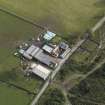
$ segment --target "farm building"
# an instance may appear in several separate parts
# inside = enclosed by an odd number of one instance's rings
[[[49,31],[48,30],[46,34],[45,32],[44,38],[43,36],[44,39],[49,41],[56,36],[56,34]]]
[[[50,54],[51,54],[54,48],[52,48],[52,47],[48,45],[44,45],[42,49],[46,52]]]
[[[60,56],[60,58],[64,59],[66,56],[71,50],[70,48],[66,49]]]
[[[44,67],[38,64],[34,63],[33,64],[32,63],[29,71],[34,74],[40,77],[45,80],[47,79],[51,72],[51,71]]]
[[[23,56],[29,60],[31,60],[36,53],[40,50],[40,48],[34,45],[31,45],[26,51],[22,49],[19,50],[19,53],[23,55]]]
[[[59,46],[62,50],[65,50],[69,48],[69,45],[63,42],[61,42]]]
[[[55,58],[51,56],[44,53],[42,49],[40,49],[40,51],[33,57],[42,63],[52,68],[56,68],[58,64],[58,62],[54,59]]]
[[[52,40],[50,43],[50,39],[51,41],[56,35],[56,34],[49,31],[48,31],[42,36],[41,36],[44,40],[44,42],[40,40],[32,43],[33,44],[28,47],[27,45],[28,48],[27,49],[26,47],[24,51],[24,45],[23,48],[20,48],[19,53],[23,55],[23,57],[24,57],[29,60],[34,60],[34,61],[36,60],[40,63],[45,65],[52,69],[55,69],[59,64],[62,58],[63,59],[64,59],[71,49],[70,50],[69,45],[64,42],[60,41],[58,44],[52,43]],[[38,44],[39,42],[41,45],[40,47]]]

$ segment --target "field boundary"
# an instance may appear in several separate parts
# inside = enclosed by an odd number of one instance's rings
[[[33,92],[30,92],[29,90],[15,84],[7,82],[3,80],[0,80],[0,83],[8,85],[11,87],[13,87],[17,89],[25,92],[32,95],[37,95]]]
[[[21,20],[34,26],[43,30],[48,30],[48,28],[44,26],[34,22],[35,21],[30,21],[32,20],[25,18],[27,17],[17,15],[15,12],[11,12],[11,11],[4,8],[0,6],[0,11],[1,11],[10,15]]]
[[[13,12],[11,12],[11,11],[4,8],[0,6],[0,11],[1,11],[14,17],[25,22],[30,24],[36,27],[37,28],[44,30],[42,31],[45,32],[49,30],[49,28],[37,23],[30,19],[26,18],[27,17],[17,15],[17,13]],[[59,34],[61,33],[56,33],[58,36],[66,40],[66,38],[61,35]]]

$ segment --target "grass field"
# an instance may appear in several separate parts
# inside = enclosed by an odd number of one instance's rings
[[[40,88],[40,87],[42,84],[42,80],[41,80],[35,76],[34,78],[27,81],[27,78],[25,77],[24,76],[20,69],[20,60],[13,56],[15,49],[16,51],[16,46],[20,43],[38,35],[42,30],[37,28],[14,17],[1,11],[0,12],[0,80],[4,80],[4,81],[12,83],[16,85],[24,88],[32,92],[33,92],[37,93]],[[17,98],[17,102],[18,101],[15,105],[26,105],[26,102],[27,104],[29,96],[28,98],[26,94],[25,97],[21,92],[23,91],[17,90],[13,90],[13,92],[12,93],[12,89],[5,86],[1,86],[0,84],[0,92],[2,92],[0,96],[0,102],[2,102],[2,105],[6,105],[7,102],[8,104],[9,105],[14,105],[14,104]],[[9,98],[9,94],[14,95],[10,97]],[[11,99],[14,98],[14,100]],[[6,101],[3,100],[5,99]],[[16,96],[17,93],[17,97]],[[6,97],[8,98],[5,98]]]
[[[3,105],[26,105],[32,100],[32,96],[25,93],[14,88],[8,86],[4,84],[0,84],[0,104]]]
[[[95,21],[94,17],[96,16],[103,10],[99,4],[98,6],[98,0],[86,0],[88,1],[82,0],[59,0],[39,0],[0,0],[0,6],[14,12],[18,15],[23,16],[29,19],[48,27],[55,31],[64,33],[66,36],[66,34],[70,34],[72,32],[84,32],[86,29],[91,27],[97,20],[97,18]]]

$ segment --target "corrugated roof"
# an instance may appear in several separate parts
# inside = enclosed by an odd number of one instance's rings
[[[38,65],[32,69],[32,72],[40,77],[45,80],[46,80],[51,72],[52,71],[50,71],[46,68],[40,65]]]
[[[60,48],[61,48],[65,50],[69,47],[69,45],[63,42],[60,43]]]
[[[36,46],[32,45],[26,50],[27,55],[28,54],[30,54],[35,50]]]
[[[34,45],[32,45],[25,51],[22,49],[19,50],[20,55],[21,54],[26,58],[30,60],[31,60],[34,55],[40,50],[40,48]]]
[[[41,49],[39,48],[37,46],[31,54],[31,56],[33,56]]]
[[[25,52],[24,51],[23,56],[29,60],[33,59],[32,58],[32,56],[31,56]]]
[[[54,36],[55,38],[56,34],[52,32],[48,31],[47,32],[44,36],[44,39],[49,40],[51,40]]]
[[[43,50],[44,50],[49,53],[51,53],[53,50],[53,48],[47,45],[45,45],[43,46]]]

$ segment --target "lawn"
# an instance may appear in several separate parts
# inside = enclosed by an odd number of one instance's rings
[[[23,16],[33,21],[48,27],[58,32],[62,32],[63,37],[65,35],[67,34],[68,35],[72,32],[84,32],[86,29],[91,27],[96,23],[97,19],[94,19],[94,17],[101,13],[99,12],[103,11],[103,9],[99,3],[98,0],[78,0],[43,0],[0,0],[0,6],[9,10],[16,13],[18,15]],[[63,34],[64,32],[64,35]]]
[[[25,93],[15,88],[7,86],[6,84],[1,84],[0,82],[0,104],[3,105],[25,105],[29,104],[32,99],[32,96]]]

